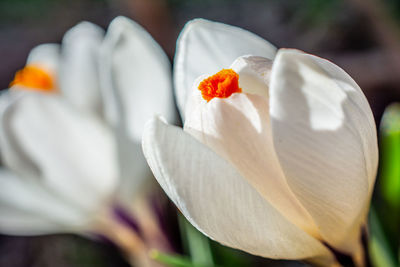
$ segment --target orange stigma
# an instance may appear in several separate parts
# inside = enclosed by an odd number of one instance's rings
[[[212,76],[205,79],[199,84],[198,88],[202,93],[202,97],[208,102],[215,97],[222,98],[226,98],[230,97],[234,93],[239,93],[243,91],[239,86],[239,76],[236,72],[231,69],[223,69]]]
[[[27,65],[22,69],[16,72],[14,79],[10,84],[10,87],[15,86],[19,86],[24,87],[24,89],[43,91],[47,92],[51,92],[55,90],[53,78],[48,72],[36,65]]]

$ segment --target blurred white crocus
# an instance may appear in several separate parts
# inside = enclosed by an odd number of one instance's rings
[[[375,123],[368,103],[360,88],[342,69],[327,60],[292,49],[281,49],[277,51],[272,45],[251,33],[236,27],[204,20],[194,20],[187,24],[180,36],[175,62],[175,81],[177,100],[184,122],[184,129],[169,125],[164,121],[156,118],[147,123],[143,136],[143,149],[149,164],[159,183],[189,221],[203,233],[225,245],[265,257],[279,259],[302,259],[317,265],[328,266],[338,265],[332,249],[352,256],[356,265],[363,266],[363,251],[361,243],[361,232],[366,223],[366,216],[374,183],[378,159]]]
[[[62,232],[104,232],[129,245],[129,234],[117,231],[119,226],[113,224],[111,218],[115,207],[133,211],[134,199],[151,173],[142,154],[141,145],[141,134],[145,121],[156,114],[161,114],[172,120],[175,115],[172,93],[170,65],[167,57],[159,46],[143,28],[126,18],[118,17],[112,21],[106,34],[96,25],[86,22],[80,23],[65,34],[61,45],[53,44],[40,45],[31,51],[24,69],[17,73],[10,89],[0,95],[1,109],[0,148],[3,165],[0,170],[0,231],[4,233],[29,235]]]

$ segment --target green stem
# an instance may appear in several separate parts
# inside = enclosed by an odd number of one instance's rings
[[[150,258],[151,258],[161,263],[171,267],[195,267],[190,260],[186,257],[185,257],[178,255],[172,255],[166,254],[154,249],[155,250],[151,250],[149,254]]]
[[[192,226],[183,216],[179,215],[179,223],[184,241],[185,246],[187,251],[190,255],[193,264],[197,266],[205,266],[209,267],[211,266],[215,266],[211,250],[210,243],[209,239]]]

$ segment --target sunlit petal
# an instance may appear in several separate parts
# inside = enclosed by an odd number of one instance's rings
[[[175,56],[174,71],[174,82],[177,99],[177,103],[183,118],[187,99],[190,95],[190,91],[196,78],[205,74],[213,74],[220,70],[229,66],[238,56],[247,55],[262,56],[269,59],[273,59],[275,54],[276,48],[268,42],[256,35],[240,28],[221,23],[208,21],[203,19],[196,19],[187,23],[184,29],[183,29],[177,42],[177,51]]]
[[[342,250],[352,253],[360,233],[360,225],[364,220],[375,178],[378,159],[376,133],[373,116],[366,99],[359,87],[344,71],[329,61],[294,50],[279,50],[272,68],[270,90],[270,107],[274,146],[290,187],[309,212],[320,229],[322,237],[330,244]]]
[[[60,44],[41,44],[32,49],[29,54],[26,64],[29,65],[35,65],[45,69],[45,70],[50,72],[51,74],[56,75],[58,71],[60,59]]]
[[[225,99],[215,98],[208,102],[204,100],[199,92],[194,87],[195,91],[190,102],[191,108],[187,113],[184,130],[214,151],[234,166],[237,170],[251,185],[283,215],[293,223],[310,234],[316,236],[318,232],[310,216],[291,191],[287,183],[274,149],[270,124],[268,98],[258,95],[243,93],[237,93]]]
[[[205,234],[223,244],[265,257],[294,259],[307,258],[319,255],[329,261],[331,256],[327,249],[318,241],[301,230],[287,220],[267,201],[227,162],[211,150],[177,127],[167,125],[158,119],[154,119],[148,123],[143,136],[143,149],[149,164],[162,187],[190,222]]]
[[[231,66],[234,71],[239,74],[239,85],[243,92],[262,96],[266,99],[270,98],[269,97],[269,88],[270,74],[272,66],[273,61],[263,57],[251,56],[242,56],[235,60]]]

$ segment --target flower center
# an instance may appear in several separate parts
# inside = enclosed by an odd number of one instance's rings
[[[215,97],[222,98],[226,98],[230,97],[234,93],[239,93],[243,91],[239,86],[239,76],[236,72],[231,69],[223,69],[215,74],[205,79],[199,84],[198,88],[202,93],[202,97],[208,102]]]
[[[10,87],[15,86],[21,86],[25,88],[25,89],[42,91],[49,92],[55,91],[54,83],[52,75],[43,69],[36,65],[27,65],[22,69],[16,72],[14,79],[10,84]]]

